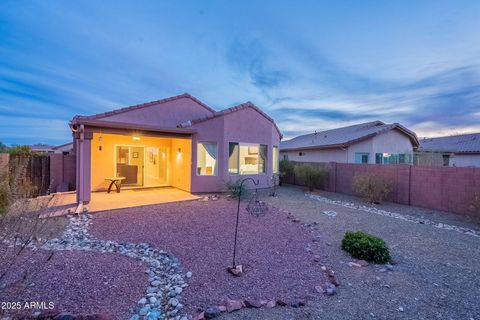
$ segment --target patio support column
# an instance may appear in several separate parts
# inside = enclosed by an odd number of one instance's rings
[[[81,125],[78,130],[75,134],[76,158],[76,186],[77,204],[87,204],[90,200],[91,187],[90,183],[91,173],[91,141],[93,137],[93,132],[85,132],[85,129],[83,125]]]

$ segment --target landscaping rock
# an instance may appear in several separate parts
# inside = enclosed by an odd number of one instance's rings
[[[205,319],[212,319],[220,315],[221,314],[221,310],[216,306],[210,306],[205,310],[204,315]]]
[[[187,278],[191,278],[192,276],[192,272],[188,271],[186,274],[186,276]]]
[[[234,267],[230,267],[227,269],[229,273],[230,273],[235,276],[239,276],[242,275],[243,271],[243,266],[241,265],[239,265]]]
[[[282,299],[278,299],[276,302],[277,305],[282,306],[286,306],[288,303]]]
[[[356,267],[358,268],[363,267],[359,264],[354,262],[348,262],[348,265],[351,267]]]
[[[358,260],[356,263],[363,267],[365,267],[369,265],[369,263],[365,260]]]
[[[235,300],[227,299],[225,303],[226,309],[226,311],[230,313],[231,312],[242,309],[244,305],[243,306],[243,302],[239,300]]]
[[[274,308],[276,306],[276,302],[273,300],[271,300],[266,303],[266,308]]]
[[[52,319],[56,320],[75,320],[75,316],[69,313],[63,312],[57,315]]]
[[[244,302],[246,307],[249,308],[258,308],[262,307],[262,305],[261,301],[252,299],[246,299]]]

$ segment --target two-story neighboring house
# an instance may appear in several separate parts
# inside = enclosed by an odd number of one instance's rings
[[[415,133],[398,123],[388,124],[378,121],[365,123],[318,132],[299,136],[292,139],[281,142],[280,147],[280,153],[281,159],[306,162],[327,162],[350,163],[391,164],[396,164],[411,163],[413,152],[420,144]]]

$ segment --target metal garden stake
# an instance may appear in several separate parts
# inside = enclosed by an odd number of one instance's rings
[[[253,178],[248,177],[242,180],[239,185],[238,198],[237,210],[235,232],[234,241],[233,256],[232,267],[228,269],[230,273],[237,276],[241,274],[242,270],[241,266],[236,266],[236,251],[238,230],[240,209],[241,200],[243,185],[247,181],[251,180],[256,187],[259,183],[258,179],[256,182]],[[256,205],[261,203],[256,199],[252,205],[253,197],[246,210],[253,215],[259,216],[266,208],[266,206],[263,202],[260,206]]]

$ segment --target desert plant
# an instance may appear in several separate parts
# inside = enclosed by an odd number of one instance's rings
[[[361,173],[355,175],[353,179],[353,190],[358,194],[366,201],[370,203],[379,203],[384,200],[390,191],[390,184],[388,180],[382,177],[367,173]]]
[[[250,192],[246,185],[241,185],[241,179],[237,179],[239,180],[230,180],[225,183],[226,189],[227,189],[227,193],[231,195],[233,198],[237,198],[241,193],[242,198],[247,196],[251,193]]]
[[[8,178],[6,174],[2,175],[0,175],[0,216],[6,214],[10,204],[10,194],[9,183]]]
[[[294,172],[294,168],[295,168],[294,164],[291,161],[284,159],[279,161],[279,185],[282,185],[283,181],[286,178],[284,177],[291,176]]]
[[[30,146],[24,145],[15,145],[8,148],[7,152],[11,155],[28,156],[33,153],[31,149]]]
[[[480,193],[475,193],[472,200],[470,201],[469,210],[472,214],[479,218],[480,218]]]
[[[308,165],[302,165],[295,167],[295,175],[299,177],[303,181],[310,191],[313,191],[314,187],[321,187],[323,188],[325,184],[325,180],[327,176],[327,171],[322,168],[316,168],[312,166]]]
[[[361,231],[355,232],[347,231],[342,241],[342,249],[348,252],[353,258],[366,260],[367,261],[378,263],[385,263],[390,261],[390,255],[389,250],[386,244],[382,239]]]

